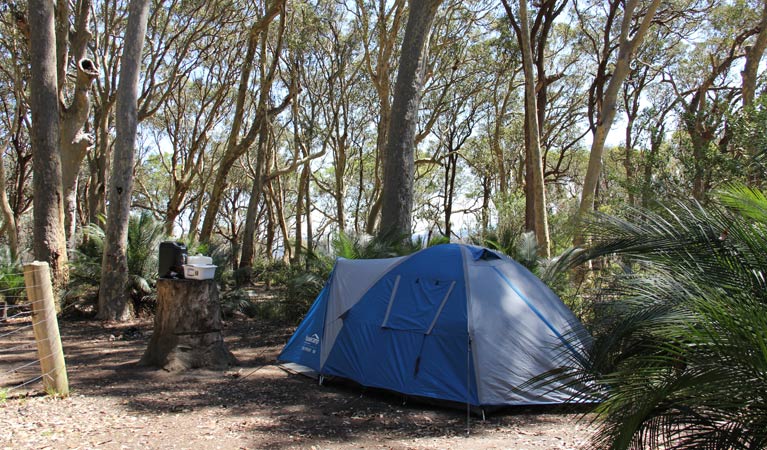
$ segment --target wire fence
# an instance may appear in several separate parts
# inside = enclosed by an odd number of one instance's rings
[[[45,322],[57,320],[55,314],[33,314],[33,310],[41,311],[44,307],[45,302],[51,302],[49,298],[37,298],[30,301],[27,293],[44,288],[43,284],[35,284],[26,286],[22,285],[0,289],[0,397],[20,396],[43,391],[44,380],[54,378],[58,369],[52,362],[61,352],[61,341],[57,336],[53,338],[40,331],[51,325]],[[0,281],[24,279],[24,272],[5,272],[1,275]]]

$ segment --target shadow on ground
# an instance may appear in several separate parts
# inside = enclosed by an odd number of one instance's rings
[[[139,366],[138,361],[146,348],[152,328],[150,320],[140,320],[126,324],[110,325],[89,321],[64,321],[61,325],[72,391],[81,395],[114,398],[130,414],[153,417],[185,415],[209,417],[226,423],[229,431],[254,437],[254,442],[269,442],[269,447],[276,449],[352,443],[359,440],[369,443],[379,438],[407,440],[425,438],[466,436],[467,414],[465,409],[453,409],[404,400],[399,395],[337,382],[318,386],[315,380],[289,372],[274,364],[275,359],[292,332],[292,328],[270,324],[255,319],[237,318],[227,322],[224,332],[227,345],[242,364],[223,372],[200,370],[175,373]],[[468,418],[472,437],[499,430],[520,429],[531,426],[561,426],[562,422],[574,420],[566,409],[517,408],[501,411],[482,421],[477,417]]]

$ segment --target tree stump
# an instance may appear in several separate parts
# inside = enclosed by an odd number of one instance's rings
[[[221,370],[238,363],[235,357],[225,346],[222,335],[222,323],[218,298],[218,289],[215,280],[169,279],[157,279],[157,308],[154,324],[154,331],[140,364],[162,368],[168,371],[179,371],[194,368],[205,368]]]

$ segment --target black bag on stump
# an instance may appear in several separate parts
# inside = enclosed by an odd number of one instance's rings
[[[161,278],[183,278],[183,265],[186,263],[187,249],[183,242],[165,241],[160,243],[159,250],[159,265],[158,276]]]

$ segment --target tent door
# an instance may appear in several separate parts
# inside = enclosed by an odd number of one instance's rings
[[[425,335],[431,334],[456,284],[455,280],[433,280],[418,278],[413,278],[409,280],[399,274],[395,279],[381,327],[386,329],[419,332]]]

